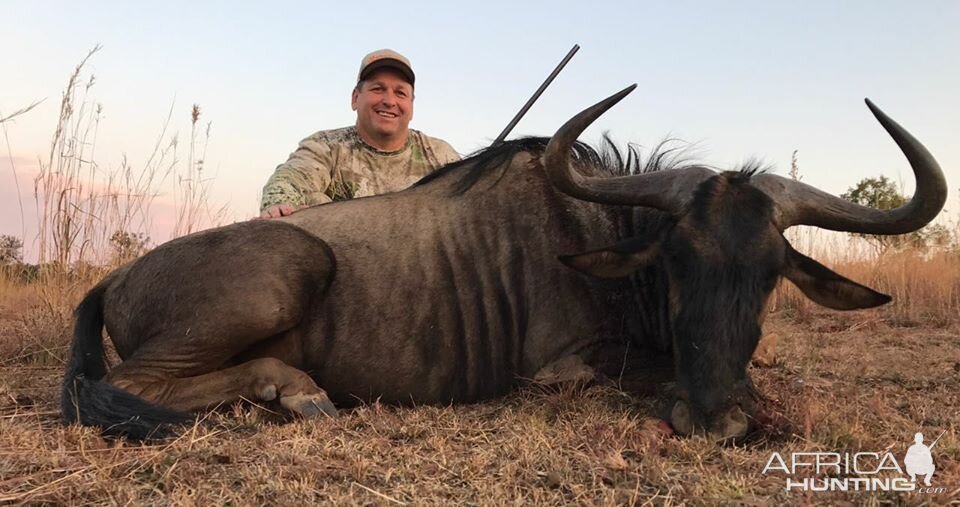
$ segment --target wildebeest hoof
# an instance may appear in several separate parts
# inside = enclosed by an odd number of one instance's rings
[[[332,417],[336,417],[338,412],[333,404],[325,394],[308,394],[302,393],[297,395],[283,396],[280,398],[280,402],[283,407],[306,418],[312,418],[324,415]]]
[[[594,369],[583,362],[582,358],[576,355],[569,355],[550,363],[539,370],[534,377],[534,382],[543,385],[552,385],[572,383],[588,383],[595,379],[596,373]]]
[[[762,336],[756,348],[752,358],[752,363],[757,366],[764,367],[772,367],[776,362],[776,349],[778,338],[777,334],[771,333]]]
[[[255,389],[255,393],[259,400],[266,401],[271,401],[277,398],[277,389],[276,385],[272,384],[266,384],[265,386],[259,387]]]

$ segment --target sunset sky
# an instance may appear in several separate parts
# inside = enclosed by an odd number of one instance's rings
[[[105,171],[119,167],[124,156],[136,168],[146,163],[172,105],[174,113],[166,136],[178,134],[182,147],[188,135],[191,104],[200,104],[202,125],[212,122],[205,168],[213,178],[211,202],[228,207],[230,222],[256,215],[260,189],[271,172],[308,133],[353,124],[349,100],[361,56],[386,46],[408,55],[417,73],[416,112],[411,126],[447,140],[462,154],[487,146],[575,42],[583,47],[512,134],[549,135],[579,110],[631,83],[639,83],[638,90],[599,120],[581,139],[593,142],[606,130],[617,140],[650,146],[668,135],[696,143],[703,161],[725,169],[756,156],[786,175],[793,150],[797,150],[804,181],[838,194],[866,176],[886,175],[913,190],[913,179],[908,164],[862,103],[867,96],[924,142],[944,168],[950,187],[949,214],[956,216],[960,162],[960,4],[953,0],[922,1],[690,2],[410,2],[387,4],[328,2],[3,2],[4,26],[0,36],[0,118],[39,99],[42,105],[4,126],[0,140],[0,234],[25,235],[28,251],[36,236],[32,187],[38,159],[47,160],[63,87],[73,68],[93,46],[102,45],[83,75],[96,77],[88,99],[103,106],[93,159]],[[153,240],[164,241],[172,196],[162,194],[156,201]],[[26,216],[21,216],[13,172],[17,175]]]

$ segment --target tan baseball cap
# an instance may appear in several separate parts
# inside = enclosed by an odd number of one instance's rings
[[[415,80],[415,75],[409,60],[402,55],[390,49],[381,49],[370,53],[362,59],[360,68],[357,79],[358,83],[368,76],[372,72],[377,69],[387,67],[395,69],[401,72],[408,80],[412,86]]]

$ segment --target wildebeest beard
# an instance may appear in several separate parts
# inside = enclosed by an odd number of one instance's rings
[[[761,330],[758,320],[768,293],[767,288],[769,282],[746,270],[731,267],[718,272],[708,273],[700,272],[685,280],[682,288],[676,290],[682,293],[679,303],[680,308],[672,322],[676,370],[678,386],[693,404],[696,413],[708,417],[732,404],[747,401],[738,397],[744,393],[733,387],[740,386],[746,388],[749,381],[746,372],[747,364],[758,342]]]

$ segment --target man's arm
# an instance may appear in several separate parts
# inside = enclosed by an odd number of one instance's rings
[[[438,140],[437,155],[441,165],[445,165],[454,162],[459,161],[461,158],[458,152],[456,152],[450,144],[442,140]]]
[[[428,159],[430,162],[433,170],[453,162],[459,161],[461,157],[453,148],[449,143],[441,139],[428,136],[424,134],[420,133],[423,144],[428,154]]]
[[[303,140],[287,161],[277,167],[263,188],[261,203],[261,218],[274,218],[288,215],[300,208],[325,203],[331,200],[324,192],[330,184],[335,161],[334,148],[318,133]]]

